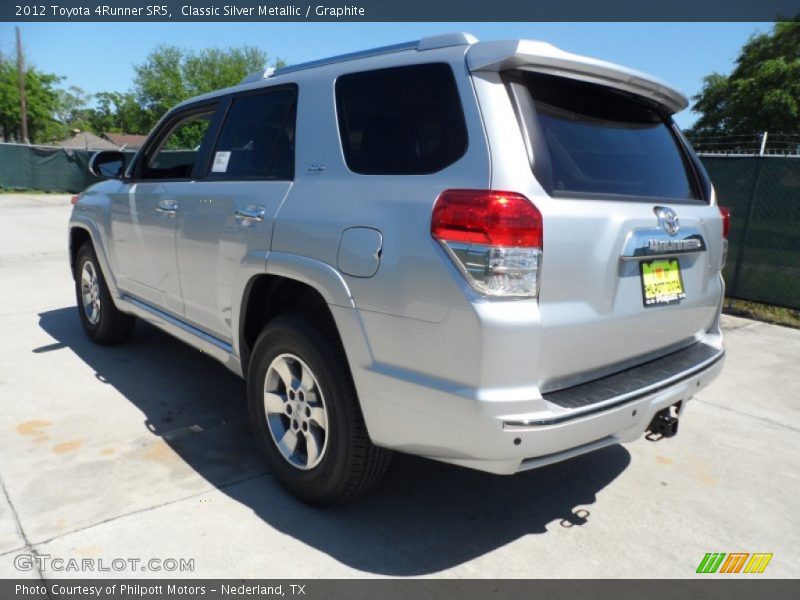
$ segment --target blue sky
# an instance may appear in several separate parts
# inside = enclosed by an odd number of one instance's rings
[[[753,32],[770,30],[770,23],[98,23],[22,23],[21,27],[28,61],[43,70],[66,76],[65,85],[77,85],[89,92],[128,90],[131,86],[133,64],[141,62],[150,50],[163,42],[192,49],[210,46],[253,45],[293,63],[371,47],[417,39],[422,36],[451,31],[469,31],[482,40],[517,38],[541,39],[567,50],[615,62],[653,74],[677,86],[690,96],[698,92],[704,76],[713,71],[729,73],[741,46]],[[9,23],[0,23],[0,51],[12,53],[14,41],[14,26]],[[675,117],[682,127],[689,127],[697,117],[687,110]]]

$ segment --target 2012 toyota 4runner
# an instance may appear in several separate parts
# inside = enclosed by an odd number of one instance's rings
[[[719,324],[728,221],[703,168],[670,116],[688,105],[683,94],[651,76],[533,41],[479,42],[467,34],[450,34],[255,74],[237,86],[188,100],[166,114],[131,161],[122,153],[104,152],[94,156],[91,171],[107,179],[81,193],[70,221],[70,251],[80,318],[88,337],[102,345],[124,340],[139,317],[218,359],[247,381],[250,419],[272,473],[294,494],[309,503],[328,504],[353,499],[378,481],[392,449],[499,474],[512,474],[642,436],[671,437],[689,399],[721,371],[724,351]]]

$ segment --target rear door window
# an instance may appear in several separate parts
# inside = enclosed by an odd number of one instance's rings
[[[227,112],[212,154],[207,177],[211,179],[245,180],[250,179],[273,179],[292,180],[294,175],[294,143],[295,125],[294,110],[296,89],[292,86],[247,95],[234,97]]]
[[[552,195],[612,195],[692,200],[701,198],[697,183],[687,157],[667,117],[642,99],[608,87],[544,74],[525,72],[519,76],[532,101],[527,121],[532,126],[531,136],[538,144],[534,151],[545,151],[547,160],[534,160],[534,169],[540,180]]]
[[[398,175],[434,173],[452,164],[464,155],[467,147],[467,135],[463,112],[454,76],[449,65],[436,63],[377,70],[344,75],[336,81],[336,101],[341,141],[347,166],[356,173],[372,175]]]

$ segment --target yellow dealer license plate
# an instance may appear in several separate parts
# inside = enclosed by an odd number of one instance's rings
[[[683,285],[678,257],[640,262],[641,283],[644,307],[649,307],[680,302],[686,296]]]

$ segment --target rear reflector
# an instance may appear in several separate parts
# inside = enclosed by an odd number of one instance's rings
[[[543,226],[541,213],[527,198],[517,193],[480,190],[458,190],[445,190],[437,200],[433,210],[431,225],[431,235],[441,243],[469,283],[481,293],[492,296],[513,296],[534,297],[538,295],[539,275],[542,252]]]

